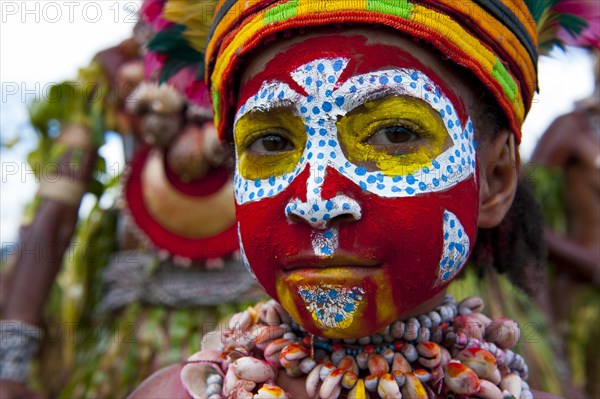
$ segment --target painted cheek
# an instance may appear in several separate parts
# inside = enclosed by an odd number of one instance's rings
[[[389,260],[386,270],[391,285],[397,288],[393,290],[393,302],[397,314],[403,314],[413,308],[436,295],[446,284],[439,284],[444,271],[440,265],[444,256],[444,217],[448,211],[461,220],[465,235],[470,238],[469,243],[473,243],[476,231],[477,201],[472,189],[473,181],[464,181],[443,194],[433,194],[412,198],[393,200],[373,206],[373,218],[381,220],[385,218],[398,221],[383,226],[394,241],[388,248],[394,248],[394,254],[388,253],[385,258]],[[468,244],[460,261],[454,263],[452,269],[448,271],[445,282],[449,282],[459,271],[466,261],[471,248]]]
[[[310,173],[307,167],[284,191],[275,196],[243,204],[236,203],[236,215],[239,222],[239,235],[245,249],[248,262],[254,273],[269,295],[276,297],[275,280],[282,268],[282,264],[288,258],[299,254],[300,250],[312,248],[310,237],[312,229],[308,224],[300,223],[290,224],[286,218],[285,209],[289,202],[290,198],[306,199],[306,182]]]
[[[359,247],[372,249],[374,255],[383,262],[383,286],[375,287],[374,292],[365,294],[366,297],[375,297],[374,301],[382,305],[364,314],[364,331],[371,329],[375,331],[402,317],[420,304],[432,298],[444,288],[459,272],[466,262],[474,243],[477,227],[478,199],[475,180],[472,178],[460,183],[444,193],[433,193],[416,197],[389,199],[371,196],[368,203],[363,203],[363,222],[340,230],[340,247],[353,243]],[[451,214],[457,228],[459,222],[466,241],[462,241],[464,248],[458,248],[458,242],[449,248],[445,228],[446,216]],[[449,258],[453,260],[450,266]]]

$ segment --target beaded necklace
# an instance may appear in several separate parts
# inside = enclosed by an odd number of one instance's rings
[[[482,313],[484,304],[481,298],[469,297],[457,304],[451,296],[446,296],[445,302],[429,313],[393,323],[381,332],[368,337],[340,340],[317,337],[304,331],[276,301],[272,300],[232,316],[227,329],[222,332],[223,351],[203,350],[191,356],[181,372],[182,383],[193,397],[258,399],[263,398],[291,398],[282,388],[276,385],[277,373],[282,369],[291,377],[305,376],[306,395],[312,398],[335,399],[341,396],[349,398],[420,398],[466,396],[475,395],[480,398],[510,398],[533,399],[527,382],[528,369],[523,358],[511,350],[520,337],[519,326],[508,318],[490,319]],[[206,384],[198,384],[199,370],[205,370],[206,364],[214,370],[205,380]]]

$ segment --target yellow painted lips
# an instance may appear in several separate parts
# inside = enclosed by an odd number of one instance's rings
[[[386,282],[388,278],[382,268],[341,267],[312,268],[293,270],[278,276],[276,283],[277,296],[279,301],[295,320],[303,320],[299,309],[308,309],[311,319],[302,321],[319,330],[321,335],[333,338],[351,337],[359,337],[367,335],[372,328],[373,321],[381,322],[381,320],[392,322],[394,311],[394,306],[390,286]],[[330,311],[344,301],[340,300],[343,292],[352,292],[360,294],[354,297],[352,309],[344,309],[344,318],[333,324],[324,322],[316,310],[317,306],[301,292],[305,290],[314,295],[317,302],[317,296],[328,289],[335,289],[340,296],[324,306]]]

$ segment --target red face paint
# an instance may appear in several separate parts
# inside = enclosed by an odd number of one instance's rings
[[[418,195],[392,197],[378,195],[363,189],[355,182],[328,165],[322,172],[323,180],[319,195],[324,204],[339,197],[352,201],[356,214],[342,213],[327,221],[327,227],[335,231],[336,245],[331,254],[315,253],[315,237],[326,233],[306,216],[289,210],[294,201],[309,202],[313,194],[308,192],[310,169],[327,163],[327,159],[309,161],[307,167],[281,192],[261,199],[237,204],[240,237],[247,262],[266,291],[281,303],[303,327],[314,334],[335,337],[359,337],[375,333],[437,295],[456,273],[443,272],[452,263],[453,235],[469,238],[462,254],[468,254],[473,244],[477,227],[478,203],[478,188],[474,174],[443,191],[424,192]],[[288,84],[291,89],[304,96],[309,95],[289,74],[316,59],[341,57],[350,60],[336,84],[340,86],[349,78],[391,68],[405,68],[424,72],[454,105],[461,125],[467,125],[466,110],[459,98],[448,89],[443,80],[398,46],[369,43],[364,35],[314,37],[291,47],[268,62],[264,71],[254,76],[241,90],[240,106],[257,94],[265,82],[281,81]],[[466,242],[457,238],[456,245]]]
[[[365,282],[365,308],[353,329],[356,337],[368,335],[380,330],[441,291],[445,286],[435,286],[437,280],[443,240],[442,218],[445,210],[450,210],[460,219],[469,237],[475,238],[477,217],[477,192],[474,179],[467,180],[440,194],[427,194],[416,197],[389,199],[366,193],[332,169],[327,169],[324,198],[331,198],[334,193],[342,192],[361,204],[362,216],[359,221],[339,222],[339,248],[332,259],[341,266],[365,265],[360,269],[348,269],[348,273],[360,272]],[[310,239],[314,229],[304,222],[291,223],[285,218],[284,210],[291,198],[306,196],[306,179],[308,175],[306,170],[281,195],[237,207],[237,216],[240,223],[240,233],[248,261],[258,279],[269,295],[283,303],[287,302],[278,296],[277,283],[292,273],[307,273],[333,266],[330,262],[314,255]],[[314,334],[323,335],[324,329],[306,310],[306,305],[294,287],[288,290],[294,293],[293,301],[300,316],[303,327]],[[352,275],[338,282],[342,285],[354,285]],[[386,287],[380,287],[378,277],[384,275]],[[323,283],[323,279],[309,282],[316,285]],[[389,288],[391,297],[384,293]],[[378,309],[386,311],[383,317]],[[339,336],[349,336],[340,331]]]

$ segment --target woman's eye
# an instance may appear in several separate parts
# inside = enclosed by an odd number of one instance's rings
[[[276,134],[269,134],[259,138],[255,140],[249,145],[248,150],[255,153],[262,154],[287,151],[294,149],[292,142],[286,138],[280,135]]]
[[[421,137],[412,131],[408,128],[401,126],[390,126],[381,129],[372,135],[367,139],[367,143],[374,145],[386,145],[401,144],[411,142]]]

